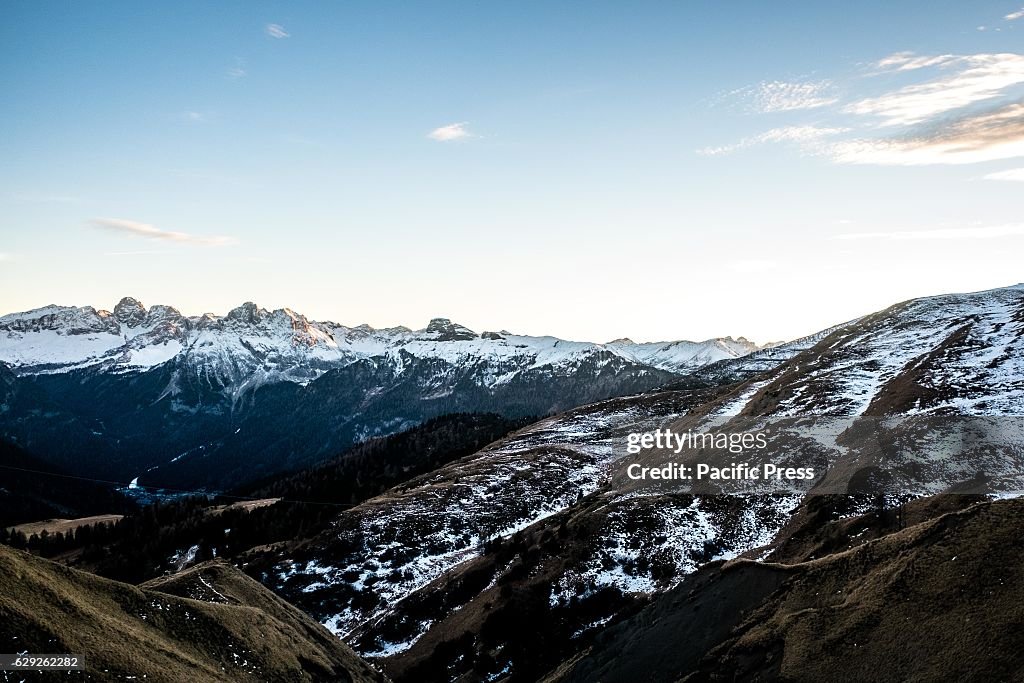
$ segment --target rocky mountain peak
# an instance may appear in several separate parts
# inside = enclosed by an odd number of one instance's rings
[[[254,324],[258,322],[262,319],[265,312],[252,302],[246,302],[228,312],[226,318],[230,320],[241,322],[247,324]]]
[[[720,337],[713,340],[728,348],[739,348],[749,353],[761,348],[759,345],[742,336],[737,337],[735,338],[731,336]]]
[[[117,321],[130,327],[135,327],[143,323],[145,320],[147,312],[142,303],[136,299],[131,297],[124,297],[118,302],[113,311],[113,315]]]
[[[434,318],[429,322],[425,332],[430,335],[437,341],[450,341],[475,339],[478,335],[471,330],[446,318]]]
[[[163,305],[154,305],[149,309],[147,319],[152,322],[159,322],[167,320],[173,320],[182,318],[181,313],[174,307]]]

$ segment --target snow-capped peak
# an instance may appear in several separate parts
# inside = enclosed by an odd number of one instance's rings
[[[142,370],[176,359],[225,386],[276,381],[308,381],[333,368],[342,367],[364,358],[394,365],[404,353],[417,358],[435,359],[456,367],[478,367],[481,383],[505,381],[524,369],[550,367],[566,371],[593,356],[601,365],[616,356],[624,362],[675,373],[687,372],[714,361],[742,356],[758,347],[743,339],[710,339],[702,342],[676,341],[637,344],[626,338],[603,344],[490,332],[480,334],[447,318],[434,318],[419,332],[400,327],[377,330],[367,325],[349,327],[331,322],[316,322],[288,308],[268,310],[248,301],[221,316],[210,314],[186,317],[170,306],[155,305],[148,309],[139,300],[126,296],[109,312],[88,307],[79,308],[55,306],[0,317],[0,360],[24,374],[59,372],[95,365],[117,373]]]

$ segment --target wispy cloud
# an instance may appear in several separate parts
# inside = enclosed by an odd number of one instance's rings
[[[748,91],[759,94],[761,112],[816,109],[814,123],[773,128],[730,144],[699,149],[697,153],[708,156],[731,153],[765,143],[794,143],[803,153],[818,154],[842,164],[909,165],[942,164],[967,164],[1024,156],[1024,100],[1018,98],[1024,90],[1024,55],[1010,53],[962,55],[920,55],[910,52],[896,52],[874,63],[870,75],[885,75],[918,81],[841,107],[830,94],[831,81],[819,81],[804,90],[782,81],[765,82]],[[884,135],[879,132],[887,127],[900,128],[895,134]]]
[[[927,130],[896,138],[851,140],[837,143],[828,150],[835,161],[840,163],[894,165],[965,164],[1024,156],[1024,103],[1018,102],[991,111],[962,117]]]
[[[944,64],[956,59],[955,55],[950,54],[935,56],[921,56],[909,51],[905,51],[892,54],[876,62],[875,67],[881,71],[891,70],[902,71],[909,71]]]
[[[281,25],[274,23],[270,23],[265,26],[265,33],[272,38],[279,39],[289,38],[290,34]]]
[[[467,130],[468,122],[458,122],[439,127],[428,133],[427,137],[436,141],[445,142],[474,137],[479,137]]]
[[[192,111],[187,111],[183,114],[183,118],[187,121],[192,122],[201,122],[205,120],[206,116],[202,112]]]
[[[827,80],[800,82],[776,81],[764,81],[755,86],[734,91],[732,94],[751,99],[754,110],[763,113],[770,113],[820,108],[838,102],[832,82]]]
[[[698,153],[707,156],[714,156],[731,153],[740,150],[767,143],[786,142],[795,142],[808,149],[816,145],[825,138],[847,132],[847,128],[833,128],[813,126],[791,126],[774,128],[757,135],[745,138],[736,143],[720,146],[707,147],[700,149]]]
[[[850,233],[837,235],[835,239],[844,240],[877,240],[894,241],[927,240],[965,240],[988,239],[1017,236],[1024,236],[1024,224],[952,228],[945,228],[925,230],[882,232]]]
[[[1016,168],[1003,171],[990,173],[984,176],[983,179],[990,180],[1024,182],[1024,168]]]
[[[241,57],[236,57],[234,65],[226,70],[225,74],[227,78],[235,80],[243,78],[248,75],[245,66],[245,62]]]
[[[1019,19],[1024,18],[1024,6],[1019,10],[1005,15],[1005,20],[1010,21],[1014,21]]]
[[[187,233],[163,230],[152,225],[135,221],[111,218],[97,218],[89,222],[95,227],[107,230],[151,239],[206,246],[223,246],[235,243],[233,238],[221,236],[215,236],[209,237],[192,235]]]
[[[911,85],[880,96],[865,99],[847,106],[846,112],[880,117],[885,126],[917,124],[939,115],[999,96],[1010,87],[1024,83],[1024,55],[1008,53],[959,56],[918,57],[908,53],[897,53],[878,62],[879,69],[889,68],[901,71],[935,67],[954,71],[948,75],[922,83]]]

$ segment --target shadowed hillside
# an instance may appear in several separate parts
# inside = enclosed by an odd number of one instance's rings
[[[7,652],[71,653],[85,656],[88,680],[110,680],[125,677],[163,681],[383,681],[383,677],[319,625],[226,564],[205,565],[153,587],[137,587],[98,577],[0,546],[0,649]],[[54,673],[54,679],[68,676]],[[193,590],[195,584],[206,592]]]
[[[1020,680],[1024,659],[1024,543],[1019,532],[1024,524],[1024,500],[979,503],[860,543],[857,534],[878,532],[865,516],[858,525],[846,519],[831,525],[835,540],[854,547],[795,564],[763,563],[744,560],[709,564],[636,615],[609,629],[582,657],[551,674],[547,681],[817,681],[841,679],[847,681]],[[925,515],[930,511],[921,505],[913,514]],[[929,510],[941,514],[944,505],[935,505]]]
[[[15,445],[0,440],[0,528],[49,518],[76,517],[98,514],[125,513],[135,509],[134,504],[108,486],[68,476],[66,472],[45,462]]]

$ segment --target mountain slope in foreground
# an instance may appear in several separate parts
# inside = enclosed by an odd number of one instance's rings
[[[865,529],[864,518],[834,525],[834,537],[841,536],[854,547],[797,563],[739,560],[710,563],[636,615],[607,630],[588,651],[546,678],[549,683],[595,681],[610,683],[644,680],[670,681],[843,680],[849,681],[968,680],[1020,680],[1024,662],[1024,547],[1019,536],[1024,524],[1024,501],[1018,499],[974,504],[860,544],[855,535]]]
[[[726,378],[744,378],[734,385],[662,391],[605,401],[545,419],[475,453],[415,479],[339,515],[332,527],[305,544],[283,544],[254,553],[245,569],[386,668],[396,680],[417,680],[411,664],[459,675],[519,673],[538,662],[537,652],[521,645],[539,631],[535,624],[561,624],[567,648],[621,618],[639,603],[670,590],[712,560],[734,559],[769,544],[798,512],[806,490],[725,496],[622,486],[615,480],[626,459],[626,435],[672,425],[700,424],[716,415],[725,420],[824,415],[877,420],[877,415],[929,416],[933,419],[974,415],[1003,416],[1005,427],[1015,427],[1024,413],[1024,286],[968,294],[946,295],[906,302],[753,358],[722,362]],[[907,471],[894,461],[894,485],[887,492],[890,503],[954,490],[977,473],[968,452]],[[1024,469],[1019,457],[1000,451],[983,461],[993,489],[1008,495],[1020,490]],[[827,439],[816,447],[826,465],[860,454]],[[837,515],[850,516],[869,511],[872,499],[843,496],[850,505]],[[766,460],[790,458],[786,440]],[[1020,444],[1020,430],[1011,430],[1002,448]],[[723,369],[712,364],[701,375]]]
[[[163,681],[349,681],[356,683],[386,680],[315,621],[228,565],[220,563],[200,565],[179,576],[142,587],[115,582],[0,546],[0,649],[9,652],[81,654],[85,659],[89,680],[129,678]]]

